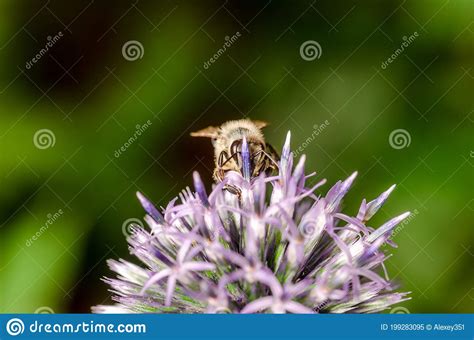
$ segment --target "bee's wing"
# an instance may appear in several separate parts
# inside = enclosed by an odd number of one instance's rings
[[[252,120],[252,121],[257,127],[257,128],[261,129],[269,125],[269,123],[265,121],[257,120]]]
[[[216,138],[218,135],[218,127],[210,126],[206,128],[195,132],[191,132],[190,135],[194,137],[199,137]]]

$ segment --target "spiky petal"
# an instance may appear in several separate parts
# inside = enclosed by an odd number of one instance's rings
[[[410,214],[406,213],[391,219],[377,228],[368,224],[369,219],[378,211],[393,190],[394,185],[371,202],[364,200],[356,217],[349,216],[341,211],[342,201],[356,178],[356,171],[344,181],[337,182],[325,196],[315,196],[314,191],[326,182],[322,180],[311,188],[306,187],[305,156],[301,157],[294,169],[289,132],[282,152],[278,176],[251,178],[249,147],[245,139],[242,144],[242,173],[228,172],[224,182],[214,186],[209,196],[198,173],[193,174],[195,192],[188,188],[179,195],[181,202],[172,199],[162,213],[141,193],[136,194],[148,215],[144,218],[151,230],[136,226],[128,240],[132,254],[142,262],[141,266],[122,260],[109,262],[109,268],[118,274],[116,279],[103,279],[112,289],[116,306],[94,306],[93,311],[99,313],[133,312],[174,313],[365,313],[378,312],[407,299],[407,293],[398,293],[385,272],[384,262],[387,256],[382,249],[383,244],[391,242],[390,237],[394,228]],[[239,196],[225,190],[225,185],[234,186],[242,192]]]

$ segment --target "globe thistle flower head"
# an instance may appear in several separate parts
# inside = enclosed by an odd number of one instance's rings
[[[278,175],[250,178],[250,157],[247,142],[243,139],[241,172],[228,172],[224,181],[215,185],[209,195],[197,171],[193,174],[194,192],[187,188],[160,212],[143,194],[137,193],[138,198],[147,213],[145,217],[148,227],[134,226],[132,234],[128,239],[130,252],[141,262],[140,266],[124,260],[108,260],[109,268],[117,273],[117,277],[103,279],[111,288],[116,305],[92,307],[94,312],[103,313],[333,313],[370,313],[383,311],[392,305],[408,299],[407,294],[394,291],[396,286],[389,278],[383,262],[389,257],[381,248],[385,243],[396,246],[390,239],[392,231],[409,213],[403,213],[375,229],[367,223],[379,210],[393,190],[393,186],[372,201],[363,200],[357,216],[352,217],[342,212],[340,204],[357,176],[355,172],[345,180],[337,182],[323,197],[314,192],[325,183],[325,179],[308,188],[306,181],[313,174],[305,175],[305,155],[293,166],[289,133],[281,154]],[[239,195],[226,190],[227,185],[238,189]]]

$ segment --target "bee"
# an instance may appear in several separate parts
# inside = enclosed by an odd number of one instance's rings
[[[263,172],[268,174],[277,169],[279,157],[276,151],[270,144],[266,143],[261,129],[269,124],[263,121],[246,119],[227,121],[219,127],[211,126],[201,130],[190,133],[194,137],[204,137],[211,138],[214,151],[215,168],[213,173],[213,177],[216,182],[221,182],[228,171],[236,171],[243,175],[242,145],[244,136],[247,142],[250,156],[250,178],[256,177]]]

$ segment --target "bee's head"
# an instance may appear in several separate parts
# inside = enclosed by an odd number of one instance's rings
[[[246,141],[246,149],[244,146],[244,139],[235,139],[230,145],[228,151],[222,151],[218,157],[218,165],[224,168],[227,164],[227,168],[238,171],[244,176],[245,165],[248,167],[249,175],[253,177],[258,176],[261,171],[265,154],[264,155],[265,146],[262,142],[250,140]]]

